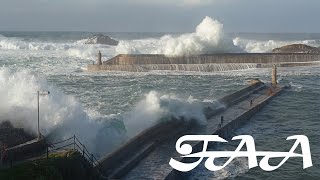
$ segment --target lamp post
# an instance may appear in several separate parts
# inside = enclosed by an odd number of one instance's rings
[[[38,125],[37,123],[38,127],[38,139],[42,138],[41,137],[40,129],[39,122],[40,107],[39,98],[40,100],[40,95],[48,95],[51,93],[48,91],[37,91],[37,101],[38,109],[37,107],[38,113],[37,112],[38,116],[38,119],[37,117],[38,121]]]

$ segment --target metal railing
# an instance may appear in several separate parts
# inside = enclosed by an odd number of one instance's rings
[[[16,160],[7,157],[7,161],[3,162],[4,156],[8,154],[7,153],[6,148],[1,148],[0,155],[0,169],[5,168],[11,168],[14,166],[12,165],[17,165],[31,160],[40,159],[44,157],[45,155],[48,160],[49,158],[50,153],[58,153],[62,151],[63,150],[71,150],[78,151],[85,160],[90,164],[92,168],[94,168],[103,176],[103,172],[101,168],[101,165],[96,157],[91,153],[88,150],[84,144],[80,142],[78,138],[75,135],[71,137],[61,141],[53,143],[51,143],[47,141],[45,142],[45,146],[46,152],[31,156],[26,159]],[[14,155],[16,154],[11,154]]]
[[[51,153],[58,152],[62,150],[71,150],[78,151],[91,165],[93,167],[101,171],[101,166],[98,160],[93,154],[89,152],[84,144],[80,142],[78,138],[75,135],[67,139],[57,142],[48,144],[46,151],[47,160],[49,158],[49,154]]]

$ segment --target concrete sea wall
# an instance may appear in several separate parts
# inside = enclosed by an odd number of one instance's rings
[[[142,132],[136,136],[128,142],[103,158],[99,161],[100,167],[105,173],[106,176],[113,179],[113,178],[117,179],[122,177],[128,173],[132,169],[143,159],[159,145],[159,142],[164,142],[166,138],[170,138],[174,135],[186,130],[187,129],[192,128],[193,125],[184,123],[183,120],[173,119],[172,121],[164,122],[154,126]],[[265,87],[264,83],[258,81],[244,88],[229,95],[223,97],[218,100],[225,105],[226,108],[242,100],[252,93],[260,89]],[[223,111],[225,109],[208,109],[204,110],[207,117],[209,117],[215,114]]]
[[[13,161],[19,161],[33,157],[37,156],[45,152],[47,146],[47,142],[43,138],[41,139],[34,139],[32,140],[7,149],[3,152],[3,160],[2,158],[3,163],[9,163]]]
[[[285,87],[278,86],[278,90],[271,94],[270,94],[269,98],[265,99],[264,101],[260,102],[251,108],[249,110],[238,116],[225,125],[213,132],[211,133],[214,135],[218,135],[224,139],[228,139],[234,130],[237,129],[249,121],[251,117],[255,115],[258,112],[273,98],[277,96],[282,92]],[[184,174],[180,172],[173,169],[172,170],[165,178],[166,180],[183,179],[184,175]],[[199,142],[193,146],[193,152],[198,152],[202,151],[203,146],[203,142]],[[191,158],[182,158],[178,161],[183,162],[187,162],[189,163],[197,161],[199,159]],[[215,146],[211,146],[212,149]],[[236,93],[233,94],[237,94],[237,91]],[[231,97],[233,96],[232,94]]]
[[[161,123],[150,128],[142,132],[126,143],[109,154],[103,158],[99,160],[100,167],[104,171],[105,175],[111,178],[119,178],[124,175],[132,169],[137,163],[151,152],[155,146],[155,142],[159,141],[169,134],[176,131],[182,125],[177,121],[171,121],[169,122]]]
[[[171,57],[159,54],[143,54],[135,55],[127,54],[129,55],[121,54],[116,56],[107,61],[103,62],[104,65],[135,65],[158,64],[197,64],[220,63],[218,64],[225,63],[268,63],[291,62],[299,62],[320,61],[320,54],[286,53],[226,53],[222,54],[198,55],[191,56]]]
[[[312,65],[320,62],[320,54],[286,53],[229,53],[225,54],[197,55],[192,56],[174,57],[168,57],[164,55],[156,54],[125,55],[123,54],[118,55],[104,62],[101,66],[100,63],[88,65],[88,71],[120,71],[141,72],[145,72],[153,70],[189,71],[210,72],[247,69],[252,68],[261,68],[271,67],[273,63],[279,66],[289,67],[294,66],[301,66]]]
[[[153,70],[159,71],[163,70],[176,71],[188,71],[209,72],[214,72],[230,70],[240,70],[245,69],[256,68],[258,64],[250,63],[230,63],[226,64],[156,64],[134,65],[105,65],[105,64],[100,66],[98,65],[90,65],[88,66],[88,70],[93,71],[98,71],[102,70],[107,71],[120,71],[139,72],[147,72]]]

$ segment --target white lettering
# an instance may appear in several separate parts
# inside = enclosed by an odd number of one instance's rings
[[[287,140],[296,140],[289,152],[280,152],[260,151],[256,151],[254,139],[248,135],[242,135],[233,137],[232,140],[241,140],[241,141],[235,151],[207,151],[207,147],[209,142],[228,142],[217,135],[185,135],[178,139],[176,143],[176,149],[178,153],[180,153],[182,158],[199,158],[196,162],[188,163],[181,162],[171,158],[169,163],[171,167],[179,171],[183,172],[187,172],[192,170],[198,166],[206,156],[205,166],[208,170],[213,171],[221,170],[227,166],[234,158],[241,157],[247,157],[249,169],[253,168],[258,166],[257,157],[260,156],[264,157],[260,161],[259,165],[263,170],[268,171],[272,171],[277,169],[283,165],[290,157],[303,157],[303,169],[313,166],[312,163],[309,141],[307,137],[303,135],[296,135],[288,137]],[[197,142],[199,141],[203,141],[202,151],[192,154],[192,145],[184,142]],[[219,166],[214,164],[214,158],[220,158],[223,157],[230,157],[223,165]],[[280,158],[283,157],[282,161],[276,166],[272,166],[268,163],[270,158]],[[298,154],[294,152],[297,148],[300,143],[302,153]],[[247,151],[240,151],[245,146]]]

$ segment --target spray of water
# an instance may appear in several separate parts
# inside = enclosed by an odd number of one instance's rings
[[[127,127],[128,135],[131,136],[135,135],[143,130],[156,124],[160,122],[169,120],[173,117],[176,119],[182,119],[188,122],[195,121],[201,125],[205,125],[207,122],[206,118],[203,112],[203,106],[201,102],[195,99],[191,95],[189,98],[185,99],[173,94],[165,94],[163,95],[155,91],[152,91],[145,95],[145,98],[136,104],[132,111],[125,114],[124,119],[124,123]]]
[[[38,78],[26,70],[18,71],[13,73],[4,68],[0,68],[0,121],[9,121],[16,127],[21,127],[31,134],[37,134],[37,90],[48,90],[51,92],[49,96],[40,96],[40,130],[43,135],[49,136],[52,141],[56,141],[68,138],[75,135],[81,139],[88,147],[91,151],[100,154],[110,150],[124,141],[126,137],[125,130],[122,121],[121,121],[115,117],[102,117],[97,113],[92,111],[91,115],[85,110],[81,103],[78,102],[76,98],[66,95],[54,87],[49,85],[46,81]]]
[[[16,127],[21,127],[30,133],[36,135],[37,131],[37,90],[50,90],[50,95],[40,97],[40,132],[54,142],[76,135],[88,148],[92,152],[99,156],[105,154],[126,141],[138,133],[162,121],[167,121],[174,117],[178,119],[182,118],[186,121],[195,121],[201,124],[206,124],[206,119],[203,113],[202,103],[192,97],[185,99],[172,94],[162,94],[152,91],[147,94],[129,111],[123,114],[103,116],[93,110],[85,109],[77,99],[71,96],[65,94],[55,87],[48,84],[45,80],[40,78],[25,70],[13,72],[5,68],[0,68],[0,121],[9,121]]]

